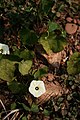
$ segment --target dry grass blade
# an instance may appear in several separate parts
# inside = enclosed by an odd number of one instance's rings
[[[19,111],[15,113],[14,114],[11,118],[10,120],[14,120],[18,119]]]
[[[12,114],[19,111],[19,109],[14,109],[16,110],[13,110],[4,117],[3,120],[5,120]]]
[[[0,98],[0,102],[5,112],[7,112],[5,107],[1,99]]]
[[[5,106],[0,98],[0,102],[6,114],[7,114],[7,112]],[[9,120],[9,118],[6,119]]]

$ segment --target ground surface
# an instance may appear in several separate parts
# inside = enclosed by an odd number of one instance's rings
[[[2,0],[0,8],[0,42],[6,44],[8,44],[10,49],[10,53],[13,54],[13,53],[19,56],[20,53],[17,53],[16,50],[25,50],[26,48],[34,53],[34,57],[32,57],[32,66],[28,74],[26,75],[25,76],[25,72],[20,73],[17,69],[15,73],[16,79],[10,88],[7,81],[0,79],[0,116],[1,120],[79,120],[80,118],[80,72],[73,72],[75,74],[69,74],[69,72],[67,69],[67,61],[69,61],[71,56],[76,52],[80,53],[80,1],[78,0],[67,0],[63,1],[59,0],[52,2],[52,4],[48,3],[44,0],[46,4],[50,4],[50,6],[45,5],[43,1],[42,5],[43,3],[43,9],[39,9],[40,5],[40,0],[28,1],[22,0],[19,2],[14,0],[12,1],[5,0],[5,2]],[[43,33],[45,33],[49,30],[53,30],[53,24],[48,30],[48,24],[47,24],[49,20],[58,24],[62,29],[62,30],[55,28],[55,33],[58,37],[59,34],[66,37],[67,44],[63,49],[56,52],[54,50],[49,52],[50,49],[46,48],[46,43],[44,44],[42,43],[43,47],[43,48],[40,45],[39,42],[33,42],[36,40],[32,40],[34,41],[28,45],[25,44],[25,38],[22,42],[19,33],[19,31],[22,27],[27,25],[31,31],[32,29],[37,35],[39,39]],[[30,94],[28,90],[30,82],[34,79],[41,79],[44,83],[46,87],[46,91],[43,95],[38,98],[32,97],[34,96]],[[78,66],[80,66],[80,55],[78,64],[77,69],[76,71],[78,71]],[[17,82],[24,86],[23,87],[18,86]],[[36,38],[33,36],[27,36],[32,38],[29,40]],[[50,7],[49,13],[48,14],[48,10],[46,14],[46,10]],[[44,47],[44,49],[48,51],[42,52]],[[42,11],[41,10],[45,11],[45,15]]]

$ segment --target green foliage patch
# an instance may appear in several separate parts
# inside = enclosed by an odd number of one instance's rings
[[[7,59],[1,59],[0,62],[0,78],[5,81],[9,81],[8,82],[12,81],[14,77],[15,67],[15,62],[13,62]]]
[[[78,112],[79,96],[79,85],[78,87],[80,75],[79,77],[74,77],[75,75],[80,73],[80,54],[79,52],[75,52],[70,58],[67,62],[67,66],[66,64],[66,60],[63,64],[61,60],[60,67],[61,69],[58,70],[60,73],[59,75],[56,68],[54,68],[54,65],[50,64],[44,67],[42,67],[46,60],[48,64],[48,60],[42,55],[44,54],[49,55],[54,52],[56,57],[56,53],[61,52],[67,45],[67,34],[64,28],[67,21],[66,18],[69,15],[74,20],[71,22],[75,22],[75,15],[76,17],[76,23],[77,21],[77,14],[79,13],[80,9],[80,5],[76,4],[75,5],[75,0],[68,0],[62,1],[54,0],[0,0],[0,43],[8,44],[10,49],[10,54],[8,55],[4,55],[0,54],[0,85],[1,89],[3,86],[3,92],[2,89],[0,90],[1,94],[6,95],[6,94],[11,95],[9,98],[13,103],[11,105],[5,105],[4,99],[3,102],[8,111],[10,106],[11,110],[14,110],[20,108],[19,114],[21,120],[34,119],[35,119],[34,116],[37,116],[36,119],[47,119],[47,118],[48,117],[53,117],[48,119],[59,119],[59,120],[63,119],[65,120],[72,119],[77,119]],[[67,95],[66,94],[57,99],[51,97],[50,101],[40,106],[34,104],[35,100],[35,98],[29,94],[29,93],[28,89],[31,81],[35,79],[36,80],[40,80],[40,78],[44,76],[49,72],[54,75],[54,77],[53,81],[50,81],[55,83],[54,79],[57,80],[61,82],[62,87],[66,86],[70,87],[71,93]],[[0,109],[0,118],[5,115],[6,115],[2,107],[2,111]],[[62,78],[60,79],[60,75],[65,72],[64,77],[65,75],[64,80]],[[5,85],[7,89],[8,87],[9,92],[4,92],[5,90]],[[41,46],[42,47],[44,52],[40,51],[39,46]],[[26,98],[24,98],[24,94],[28,94]],[[13,113],[10,117],[10,119],[12,119]],[[72,77],[67,79],[68,78],[66,76]],[[40,60],[36,58],[40,57]],[[43,98],[41,102],[43,102],[44,98]],[[48,94],[47,98],[47,100],[49,96]],[[20,114],[21,114],[23,115],[21,117]],[[67,14],[64,13],[68,12]],[[3,114],[1,117],[2,112]],[[68,9],[67,8],[69,8],[69,12]],[[54,73],[56,72],[57,74]],[[27,98],[29,97],[30,99]],[[8,114],[9,110],[7,113]]]
[[[70,58],[70,59],[67,63],[67,70],[68,74],[74,75],[80,73],[80,53],[79,52],[75,52]]]
[[[22,60],[19,64],[19,70],[22,75],[24,75],[28,74],[29,71],[32,65],[32,61],[30,60],[25,60],[27,61]]]
[[[27,28],[28,29],[24,28],[20,30],[20,35],[22,43],[26,45],[34,45],[38,40],[36,33],[34,31],[30,30]]]
[[[57,36],[56,34],[51,32],[51,34],[50,32],[48,36],[44,35],[44,36],[40,38],[39,43],[40,41],[40,45],[41,43],[43,47],[47,53],[51,53],[53,50],[53,52],[57,53],[55,52],[59,52],[63,50],[67,44],[67,43],[66,39],[62,36],[61,35]],[[52,50],[52,51],[51,51],[51,50]]]
[[[11,81],[8,82],[8,87],[13,94],[24,94],[27,90],[26,85],[18,82],[16,81],[9,82]]]
[[[46,65],[45,67],[41,68],[35,72],[34,77],[35,79],[39,79],[40,78],[46,74],[47,74],[48,71],[48,67]]]
[[[48,24],[48,31],[51,32],[55,30],[60,28],[58,24],[55,22],[53,22],[49,21]]]

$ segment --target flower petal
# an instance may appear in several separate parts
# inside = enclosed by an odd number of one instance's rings
[[[1,53],[7,55],[5,54],[10,54],[9,48],[8,45],[0,43],[0,49],[4,50],[2,51],[4,52],[0,52]]]
[[[39,97],[44,93],[46,92],[45,86],[43,81],[39,80],[39,81],[34,80],[30,83],[29,92],[35,97]],[[39,89],[37,90],[34,88],[39,87]]]

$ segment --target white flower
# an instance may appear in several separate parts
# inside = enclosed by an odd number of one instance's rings
[[[39,97],[44,93],[46,92],[45,86],[43,81],[39,80],[38,81],[34,80],[30,83],[29,92],[35,97]]]
[[[0,54],[6,54],[4,55],[9,54],[10,54],[9,48],[8,45],[0,43]]]

